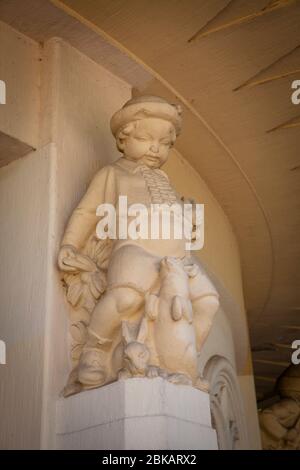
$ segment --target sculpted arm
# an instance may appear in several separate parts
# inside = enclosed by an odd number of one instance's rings
[[[112,167],[108,166],[99,171],[95,176],[90,184],[89,188],[72,214],[67,225],[62,241],[58,261],[59,268],[64,271],[73,272],[74,268],[65,264],[64,261],[67,258],[74,258],[77,254],[85,245],[91,233],[95,230],[99,218],[96,214],[97,207],[104,202],[114,203],[115,197],[114,171]]]

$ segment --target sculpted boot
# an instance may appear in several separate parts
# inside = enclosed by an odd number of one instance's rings
[[[89,339],[84,347],[79,361],[78,370],[78,381],[86,388],[95,388],[104,384],[107,378],[107,364],[108,358],[107,345],[111,343],[110,339],[101,338],[89,329]]]

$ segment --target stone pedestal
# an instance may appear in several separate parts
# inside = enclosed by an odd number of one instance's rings
[[[144,449],[148,450],[171,449],[217,449],[217,439],[215,430],[211,426],[209,395],[191,387],[179,385],[174,385],[160,378],[152,379],[134,378],[124,381],[120,381],[98,389],[87,391],[65,399],[60,399],[57,404],[57,434],[56,449],[102,449],[106,450],[123,449]]]

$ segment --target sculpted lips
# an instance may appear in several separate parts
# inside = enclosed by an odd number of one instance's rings
[[[155,163],[160,161],[160,158],[158,156],[152,155],[148,155],[144,156],[147,157],[145,158],[151,162]]]

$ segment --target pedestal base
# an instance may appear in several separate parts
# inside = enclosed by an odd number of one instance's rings
[[[192,387],[180,385],[174,385],[162,379],[133,378],[123,381],[119,381],[101,388],[84,392],[68,398],[59,400],[57,406],[57,438],[56,449],[102,449],[106,450],[125,449],[143,449],[148,450],[171,449],[217,449],[217,439],[215,430],[211,426],[211,421],[209,395]]]

